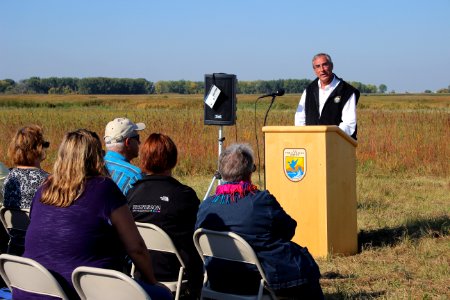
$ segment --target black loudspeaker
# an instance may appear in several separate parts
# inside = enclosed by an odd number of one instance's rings
[[[220,93],[212,108],[204,102],[204,125],[225,125],[227,126],[234,125],[236,121],[236,94],[237,82],[236,75],[232,74],[218,73],[212,74],[205,74],[205,100],[214,84],[220,91]]]

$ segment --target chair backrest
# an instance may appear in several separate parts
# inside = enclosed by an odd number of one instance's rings
[[[177,258],[180,264],[180,267],[177,280],[175,281],[169,281],[161,282],[173,292],[175,292],[175,300],[179,300],[182,289],[184,289],[187,282],[187,280],[183,280],[183,276],[185,268],[185,264],[180,255],[172,240],[168,234],[162,229],[156,225],[149,223],[144,223],[136,222],[136,225],[146,245],[147,249],[157,251],[165,252],[174,254]],[[133,263],[131,272],[134,276],[135,267]]]
[[[2,206],[0,209],[0,220],[8,233],[12,228],[19,230],[26,231],[28,226],[30,222],[29,213],[30,213],[29,209],[9,208]]]
[[[172,240],[165,231],[156,225],[149,223],[144,223],[136,222],[137,227],[141,235],[145,242],[147,249],[175,254],[179,261],[181,266],[185,269],[185,264],[182,259]]]
[[[54,277],[47,269],[37,262],[31,259],[7,254],[0,254],[0,274],[10,289],[17,288],[27,292],[44,295],[47,295],[60,298],[64,300],[68,299],[68,298],[58,282]]]
[[[82,300],[104,300],[102,299],[115,300],[131,299],[138,300],[151,300],[150,296],[145,291],[138,283],[123,273],[113,270],[82,266],[75,269],[72,274],[72,282],[78,294]]]
[[[255,299],[261,299],[263,296],[263,287],[269,292],[271,297],[274,298],[272,290],[268,287],[267,280],[263,269],[252,247],[241,237],[237,234],[232,232],[226,232],[216,231],[199,228],[194,233],[194,244],[202,259],[205,263],[205,256],[218,258],[226,260],[239,262],[256,265],[261,277],[260,287]],[[208,289],[208,295],[223,299],[254,299],[248,296],[228,295],[228,296],[221,293],[217,293],[207,288],[206,283],[207,278],[203,289]]]
[[[194,232],[194,243],[204,262],[205,256],[220,258],[226,260],[241,262],[255,265],[258,269],[262,278],[267,282],[267,280],[263,269],[252,247],[241,237],[235,233],[231,232],[226,232],[216,231],[199,228]]]

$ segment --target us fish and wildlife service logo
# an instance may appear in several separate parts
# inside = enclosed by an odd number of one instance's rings
[[[297,182],[303,179],[306,174],[306,150],[302,148],[296,149],[284,149],[284,172],[287,177],[290,181]]]

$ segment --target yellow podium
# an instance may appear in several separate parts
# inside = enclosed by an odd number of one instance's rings
[[[316,257],[325,257],[329,254],[341,254],[348,255],[357,253],[356,178],[356,150],[357,142],[346,134],[338,126],[267,126],[263,128],[265,143],[265,169],[266,187],[277,199],[288,214],[297,221],[297,228],[293,241],[309,249],[310,253]]]

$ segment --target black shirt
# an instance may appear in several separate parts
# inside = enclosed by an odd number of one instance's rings
[[[170,176],[152,175],[145,175],[142,179],[137,181],[127,195],[128,205],[136,222],[149,223],[155,224],[161,228],[170,236],[186,265],[186,272],[190,287],[194,290],[200,290],[203,278],[203,264],[197,251],[193,243],[193,236],[197,213],[200,202],[194,190]],[[178,275],[179,265],[177,258],[171,254],[165,254],[153,251],[151,253],[154,271],[157,281],[163,281],[176,280]]]

